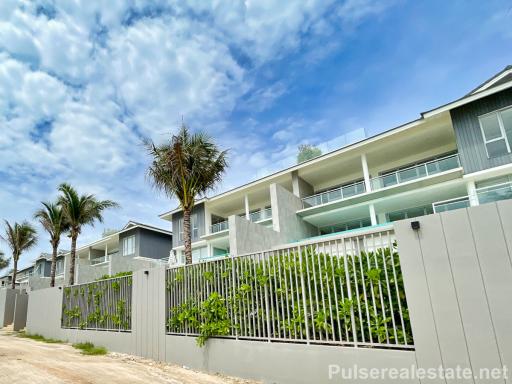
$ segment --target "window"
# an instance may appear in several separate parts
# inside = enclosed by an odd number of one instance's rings
[[[64,260],[62,259],[56,261],[56,270],[55,274],[58,275],[63,274],[64,270]]]
[[[182,242],[184,238],[183,233],[183,218],[179,219],[177,225],[178,223],[177,233],[178,231],[178,239],[181,243]]]
[[[510,144],[512,141],[512,108],[509,108],[478,117],[488,157],[490,158],[500,156],[511,152]]]
[[[191,217],[191,237],[193,240],[199,238],[199,227],[198,218],[197,214],[192,214]],[[184,242],[184,229],[183,218],[180,218],[178,222],[178,238],[180,242]]]
[[[125,256],[135,254],[135,236],[133,235],[134,236],[130,236],[123,239],[123,256]]]
[[[41,271],[42,273],[42,264],[38,263],[40,264],[36,264],[38,265],[36,266],[34,275],[39,276],[43,275],[42,274]]]
[[[207,259],[208,259],[208,251],[207,247],[202,247],[198,248],[192,249],[192,259],[193,263]]]

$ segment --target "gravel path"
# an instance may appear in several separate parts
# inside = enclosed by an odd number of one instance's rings
[[[130,383],[205,384],[255,384],[255,382],[232,378],[206,374],[190,370],[177,366],[160,363],[124,354],[113,353],[103,356],[85,356],[69,345],[63,344],[49,344],[18,337],[13,333],[4,329],[0,330],[0,383],[15,383],[52,384],[69,383],[78,384],[101,383]]]

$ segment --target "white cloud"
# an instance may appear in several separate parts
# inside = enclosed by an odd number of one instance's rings
[[[54,197],[56,184],[68,180],[82,190],[120,201],[125,208],[110,215],[105,225],[115,227],[132,217],[162,225],[156,214],[171,207],[168,200],[150,190],[144,178],[144,168],[147,161],[140,140],[141,134],[160,141],[174,129],[182,116],[193,126],[209,130],[224,146],[233,148],[230,172],[225,184],[236,184],[293,161],[297,143],[302,139],[291,134],[303,123],[278,121],[274,126],[255,126],[255,122],[247,121],[246,130],[230,128],[229,115],[238,103],[257,112],[271,107],[276,100],[286,95],[288,85],[278,81],[270,85],[257,86],[253,75],[268,63],[283,57],[306,44],[309,37],[327,34],[340,23],[374,12],[369,0],[361,0],[365,10],[360,10],[353,0],[346,2],[341,15],[330,11],[340,5],[333,0],[282,1],[272,0],[206,1],[84,0],[1,0],[0,6],[0,198],[2,217],[20,220],[31,216],[39,201]],[[268,146],[268,136],[287,144]],[[90,232],[85,232],[84,239],[90,238]]]

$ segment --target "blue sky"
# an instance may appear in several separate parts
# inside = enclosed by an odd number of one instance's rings
[[[130,219],[160,226],[169,225],[156,216],[176,205],[150,188],[144,176],[148,160],[140,143],[143,136],[161,142],[176,130],[182,116],[192,129],[205,129],[225,148],[230,148],[230,169],[218,191],[233,187],[293,163],[299,143],[309,143],[331,148],[349,132],[364,129],[369,136],[416,118],[422,112],[461,96],[512,62],[512,1],[309,0],[284,2],[279,0],[238,1],[80,0],[1,0],[0,5],[0,217],[11,221],[31,218],[40,201],[56,198],[56,186],[65,180],[84,192],[119,201],[123,208],[105,213],[105,223],[86,229],[78,242],[82,245],[100,236],[104,228],[120,228]],[[42,229],[38,248],[22,256],[22,267],[50,246]],[[69,248],[68,239],[64,237],[62,247]]]

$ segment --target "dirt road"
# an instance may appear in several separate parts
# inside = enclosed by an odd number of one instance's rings
[[[50,344],[17,337],[11,332],[5,330],[0,330],[0,383],[13,383],[50,384],[69,383],[78,384],[101,383],[132,383],[203,384],[255,384],[253,382],[232,378],[209,375],[192,371],[181,367],[165,364],[121,354],[110,354],[103,356],[85,356],[69,345],[61,344]]]

